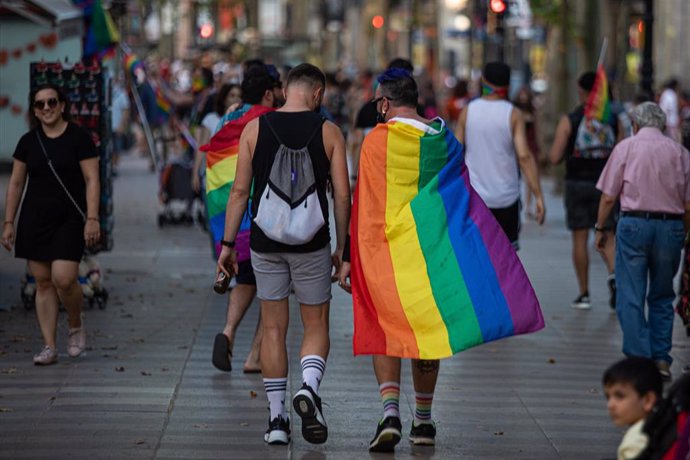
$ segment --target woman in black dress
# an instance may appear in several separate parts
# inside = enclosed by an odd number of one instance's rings
[[[9,251],[15,246],[15,257],[28,259],[29,268],[36,281],[36,311],[45,346],[33,359],[35,364],[45,365],[57,362],[56,334],[59,302],[63,304],[68,314],[69,329],[67,350],[69,356],[76,357],[84,351],[86,338],[81,311],[82,291],[78,281],[78,269],[85,245],[95,244],[100,236],[98,213],[100,193],[98,154],[89,134],[77,125],[69,121],[69,108],[64,94],[58,86],[44,85],[31,93],[29,98],[31,130],[20,139],[15,150],[12,171],[7,191],[6,206],[1,243]],[[29,178],[15,233],[14,224],[27,177]],[[53,170],[49,165],[47,157],[52,161]]]

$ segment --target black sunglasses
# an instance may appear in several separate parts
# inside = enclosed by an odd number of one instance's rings
[[[50,109],[54,108],[58,105],[58,101],[59,102],[57,98],[50,98],[46,100],[35,100],[33,104],[34,109],[40,110],[44,109],[46,104]]]

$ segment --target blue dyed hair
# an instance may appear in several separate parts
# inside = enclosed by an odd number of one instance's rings
[[[401,106],[416,107],[418,102],[418,91],[416,83],[412,75],[408,70],[400,68],[389,68],[379,75],[377,79],[383,95],[387,97],[393,106]]]

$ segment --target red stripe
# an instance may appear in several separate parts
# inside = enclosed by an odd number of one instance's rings
[[[356,355],[364,353],[371,354],[386,354],[386,337],[379,323],[376,308],[359,308],[360,315],[355,313],[354,318],[353,353]],[[350,231],[352,252],[351,275],[351,282],[353,286],[353,305],[374,306],[363,272],[359,255],[356,250],[359,246],[358,230],[359,220],[359,190],[360,186],[358,181],[355,190],[351,215],[351,227]]]

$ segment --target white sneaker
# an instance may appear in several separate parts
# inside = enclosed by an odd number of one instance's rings
[[[42,349],[38,354],[34,355],[33,359],[34,365],[46,365],[55,364],[58,359],[58,355],[57,350],[53,347],[45,345]]]
[[[67,352],[70,357],[76,357],[80,355],[85,349],[86,345],[86,337],[84,321],[84,317],[82,314],[81,319],[81,327],[74,329],[70,328],[68,334],[68,343]]]

